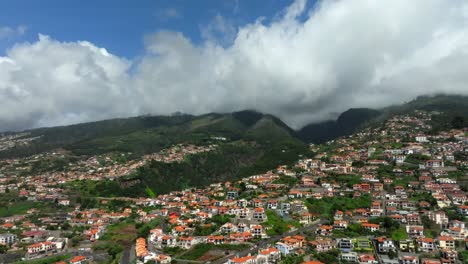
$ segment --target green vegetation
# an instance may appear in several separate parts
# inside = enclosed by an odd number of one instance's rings
[[[378,110],[371,109],[365,108],[358,108],[354,109],[350,109],[342,113],[341,114],[336,121],[327,121],[320,123],[307,125],[298,131],[298,135],[306,142],[321,143],[339,137],[349,135],[356,131],[359,128],[373,119],[379,116],[382,113]]]
[[[6,245],[0,244],[0,254],[2,254],[6,253],[7,249],[8,249]]]
[[[303,258],[302,256],[292,255],[288,255],[283,257],[280,263],[283,264],[299,264],[303,263]]]
[[[1,201],[3,202],[0,202],[0,217],[6,217],[14,215],[25,214],[27,210],[31,209],[31,208],[35,207],[36,203],[31,201],[23,201],[5,202]]]
[[[105,234],[101,237],[97,243],[93,245],[93,249],[99,251],[99,250],[106,251],[111,257],[111,262],[115,260],[119,260],[121,256],[124,249],[130,247],[137,237],[137,231],[134,224],[128,221],[124,221],[117,224],[111,225],[107,227]]]
[[[184,249],[179,247],[166,247],[164,248],[163,249],[163,253],[168,254],[172,256],[179,254],[184,251]]]
[[[280,184],[285,184],[291,187],[298,183],[299,179],[298,181],[297,177],[285,176],[279,176],[281,177],[273,182],[273,183]]]
[[[396,241],[408,239],[408,236],[406,230],[405,231],[404,227],[400,227],[399,229],[395,230],[391,233],[391,238]]]
[[[333,249],[327,252],[319,253],[317,253],[315,254],[315,258],[324,263],[331,264],[339,263],[339,259],[338,259],[341,252],[339,249]]]
[[[425,161],[430,159],[430,157],[425,155],[419,154],[411,154],[406,157],[405,162],[415,164],[417,164],[425,162]]]
[[[355,198],[349,196],[347,197],[325,197],[321,199],[308,199],[306,205],[311,213],[316,213],[332,218],[334,214],[337,210],[350,210],[369,207],[371,206],[371,197],[368,195],[362,195],[362,196]]]
[[[298,227],[300,226],[298,222],[294,221],[286,221],[274,211],[270,210],[267,210],[266,213],[267,217],[267,221],[263,225],[268,228],[266,232],[267,232],[268,235],[279,235],[285,233],[289,231],[289,225],[292,225]]]
[[[349,225],[347,229],[342,230],[336,229],[333,230],[333,237],[338,238],[352,238],[362,236],[362,234],[364,234],[368,232],[363,228],[361,224],[355,223],[353,223]]]
[[[51,257],[43,258],[36,260],[32,260],[24,261],[14,262],[14,264],[46,264],[53,263],[66,260],[72,257],[70,256],[72,255],[66,254],[64,255],[56,255]]]
[[[220,145],[216,150],[186,157],[184,161],[179,163],[166,163],[154,161],[149,162],[144,166],[139,168],[136,173],[121,180],[137,180],[138,184],[125,188],[120,185],[118,181],[102,181],[98,182],[86,181],[78,181],[73,183],[72,190],[79,190],[82,196],[115,197],[121,196],[140,197],[146,195],[151,197],[155,193],[165,193],[186,188],[206,186],[211,183],[237,179],[247,176],[264,172],[276,168],[278,164],[292,164],[301,155],[308,153],[307,146],[295,140],[272,143],[265,143],[238,141]]]
[[[209,224],[207,225],[197,225],[195,229],[194,234],[196,236],[206,236],[211,234],[216,231],[218,226],[217,225]]]
[[[157,227],[162,223],[160,222],[165,221],[161,218],[156,218],[158,219],[154,219],[146,223],[138,223],[134,226],[137,228],[137,236],[140,237],[147,237],[152,229]]]

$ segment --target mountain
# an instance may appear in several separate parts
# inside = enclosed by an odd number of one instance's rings
[[[353,109],[350,109],[340,114],[336,121],[332,121],[332,120],[319,123],[311,124],[305,126],[297,132],[299,137],[303,140],[307,142],[320,143],[337,138],[341,136],[350,135],[367,122],[376,118],[382,114],[382,111],[366,108],[357,108]]]
[[[163,193],[187,187],[204,186],[215,181],[233,180],[246,176],[264,172],[275,168],[280,164],[292,164],[301,155],[307,155],[309,151],[307,145],[298,138],[295,132],[279,119],[271,115],[249,110],[230,113],[211,113],[198,116],[185,115],[165,116],[144,116],[132,118],[109,120],[61,127],[36,129],[28,131],[28,137],[40,137],[28,146],[22,146],[0,152],[0,157],[26,156],[59,148],[64,150],[70,156],[78,158],[113,152],[127,153],[131,152],[130,158],[138,158],[145,154],[153,153],[180,143],[190,143],[200,145],[215,143],[219,145],[216,150],[187,157],[183,162],[175,163],[149,162],[137,170],[134,174],[121,178],[117,181],[105,181],[94,183],[84,181],[71,189],[81,190],[79,195],[91,194],[108,196],[121,195],[131,195],[138,196],[148,190],[152,193]],[[136,185],[129,186],[125,182],[140,182]],[[223,137],[227,140],[218,140]]]
[[[223,114],[211,113],[198,116],[186,115],[162,116],[144,116],[129,118],[100,121],[66,126],[36,129],[25,131],[28,137],[39,137],[27,146],[20,146],[0,152],[0,158],[4,157],[27,156],[59,148],[70,151],[76,155],[91,155],[115,151],[128,152],[139,154],[151,153],[174,144],[186,142],[199,143],[206,141],[213,137],[223,137],[233,140],[250,140],[262,142],[272,142],[293,141],[301,144],[294,131],[279,119],[271,115],[249,110],[243,111]]]
[[[230,113],[211,113],[198,116],[180,114],[169,116],[144,116],[107,120],[66,126],[36,129],[25,131],[29,133],[28,137],[40,137],[27,147],[20,146],[0,152],[0,158],[31,155],[60,148],[72,151],[75,155],[89,155],[114,151],[132,152],[138,154],[154,152],[173,144],[187,141],[196,143],[202,142],[211,136],[220,136],[234,140],[245,139],[264,142],[274,142],[286,139],[290,140],[317,143],[321,143],[338,137],[352,134],[365,125],[377,123],[396,114],[403,114],[416,110],[439,111],[443,113],[432,122],[435,130],[450,126],[453,118],[458,116],[468,121],[468,97],[456,95],[438,95],[434,96],[421,96],[409,102],[380,109],[358,108],[353,108],[341,113],[337,119],[307,125],[296,132],[277,117],[252,110],[248,110]]]
[[[365,126],[378,123],[394,115],[401,114],[407,114],[416,110],[433,111],[442,112],[432,122],[434,131],[451,127],[452,120],[456,117],[461,117],[464,121],[466,127],[468,119],[468,96],[454,95],[437,95],[433,96],[420,96],[413,100],[403,104],[386,107],[381,109],[359,108],[350,109],[340,114],[337,120],[331,120],[307,125],[297,131],[297,135],[305,142],[317,143],[321,143],[343,136],[350,135]]]
[[[228,113],[210,113],[197,116],[180,114],[169,116],[145,116],[101,121],[67,126],[28,130],[22,137],[39,137],[27,146],[22,145],[0,152],[0,158],[22,157],[57,149],[61,149],[71,157],[78,159],[100,154],[114,152],[132,153],[129,158],[136,159],[147,153],[153,153],[180,143],[189,143],[203,145],[214,143],[220,145],[216,150],[186,157],[183,162],[175,163],[148,162],[132,174],[114,181],[88,182],[90,181],[76,182],[72,189],[79,190],[78,195],[105,196],[116,196],[123,195],[138,196],[144,193],[163,193],[188,187],[204,186],[213,182],[220,182],[265,172],[283,164],[292,164],[301,156],[312,156],[305,142],[320,142],[351,134],[365,126],[378,124],[393,115],[409,113],[417,109],[441,112],[433,121],[434,129],[450,128],[454,125],[453,120],[457,117],[457,125],[465,126],[468,119],[468,96],[440,96],[421,97],[404,104],[380,109],[356,108],[343,112],[337,119],[315,124],[308,125],[298,131],[294,131],[281,120],[275,116],[250,110]],[[62,162],[62,167],[66,167],[67,162]]]

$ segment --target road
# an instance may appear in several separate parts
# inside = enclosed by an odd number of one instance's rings
[[[121,262],[121,264],[131,264],[136,260],[135,245],[134,243],[132,246],[126,249],[125,250],[122,257]]]

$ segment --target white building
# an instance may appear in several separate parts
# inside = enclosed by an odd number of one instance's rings
[[[15,234],[7,233],[3,233],[5,234],[0,234],[0,244],[5,245],[13,244],[13,243],[17,241],[17,236]]]

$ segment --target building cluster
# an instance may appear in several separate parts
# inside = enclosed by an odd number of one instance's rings
[[[203,188],[191,188],[159,195],[153,198],[124,199],[131,204],[122,211],[95,208],[84,209],[69,200],[67,191],[59,186],[69,180],[86,179],[98,180],[125,174],[150,160],[165,162],[183,162],[186,156],[214,150],[217,146],[178,145],[155,154],[145,156],[141,159],[115,164],[110,157],[94,157],[70,166],[68,173],[17,177],[11,176],[0,178],[4,190],[17,190],[19,196],[32,201],[50,201],[70,209],[66,214],[43,218],[40,226],[26,221],[29,215],[17,215],[2,219],[0,242],[13,250],[25,242],[29,257],[44,254],[54,254],[67,247],[68,240],[38,234],[48,232],[47,227],[67,223],[73,227],[81,227],[84,240],[93,244],[105,235],[109,227],[131,217],[141,224],[159,223],[149,229],[147,236],[139,237],[135,242],[136,263],[169,263],[184,255],[165,253],[177,249],[188,253],[199,245],[209,245],[212,249],[198,260],[220,263],[243,263],[248,264],[277,263],[290,256],[300,256],[309,264],[325,263],[325,256],[336,256],[337,260],[348,263],[427,264],[461,264],[468,241],[468,197],[461,181],[466,175],[468,143],[467,130],[450,130],[430,134],[433,113],[418,111],[411,114],[392,117],[380,127],[367,128],[358,133],[322,144],[309,146],[316,154],[312,157],[302,157],[292,166],[283,165],[262,174],[249,176],[237,181],[213,183]],[[105,199],[100,199],[100,204],[110,203]],[[235,246],[245,246],[241,251]],[[107,165],[102,167],[102,158]]]
[[[0,151],[2,151],[13,148],[18,147],[22,147],[30,145],[31,143],[32,142],[40,138],[39,136],[33,137],[28,133],[17,133],[13,134],[0,134]]]

